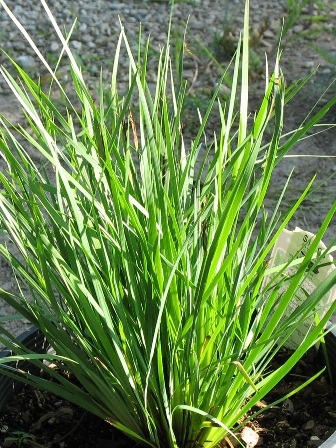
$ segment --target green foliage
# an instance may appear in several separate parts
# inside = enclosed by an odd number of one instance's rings
[[[311,46],[316,52],[318,54],[322,57],[330,64],[336,67],[336,56],[335,52],[327,51],[323,48],[313,44],[311,44]]]
[[[32,440],[32,436],[30,434],[23,431],[13,431],[10,436],[9,436],[5,438],[5,442],[9,443],[9,442],[13,443],[14,441],[16,445],[15,446],[19,447],[23,446],[28,442]]]
[[[211,448],[242,423],[248,411],[274,387],[322,334],[325,324],[336,307],[335,303],[285,364],[273,371],[271,365],[274,356],[303,320],[311,316],[320,300],[335,282],[333,274],[295,310],[295,316],[284,317],[288,304],[312,267],[311,260],[336,208],[334,204],[283,295],[278,293],[283,281],[280,272],[266,285],[267,259],[278,237],[307,195],[314,180],[286,213],[278,213],[283,193],[273,214],[264,212],[264,200],[274,168],[285,154],[320,121],[336,100],[331,100],[284,140],[282,135],[284,106],[306,81],[297,84],[286,92],[278,57],[257,113],[248,121],[249,51],[249,15],[246,3],[244,34],[235,55],[230,97],[225,105],[217,99],[224,73],[191,141],[184,136],[182,117],[186,86],[181,82],[183,65],[177,55],[177,74],[169,55],[169,38],[158,59],[156,90],[151,92],[147,83],[148,44],[134,56],[122,27],[113,64],[109,92],[100,87],[98,99],[93,99],[74,56],[45,3],[42,2],[68,57],[76,99],[72,102],[42,54],[41,59],[52,78],[52,86],[45,90],[14,63],[20,82],[4,69],[0,70],[25,112],[28,128],[13,125],[1,118],[0,144],[1,154],[7,164],[7,171],[0,174],[0,224],[6,238],[17,247],[19,255],[8,249],[6,242],[0,245],[0,253],[12,265],[17,277],[31,289],[32,301],[23,295],[1,290],[1,299],[43,331],[56,354],[28,353],[17,339],[3,328],[0,340],[16,354],[0,361],[1,372],[48,390],[79,405],[102,418],[137,441],[152,447],[181,448],[201,446]],[[27,359],[54,378],[54,382],[8,367],[7,361]],[[122,96],[118,90],[119,63],[123,46],[129,61],[128,89]],[[207,119],[216,109],[222,125],[210,146],[206,139]],[[52,100],[52,92],[57,86],[66,101],[66,110],[63,114]],[[74,384],[43,361],[50,360],[60,369],[72,373],[79,383]],[[29,155],[29,145],[40,157],[39,163]],[[15,20],[4,1],[0,1],[10,16]],[[25,35],[31,46],[38,51],[30,37]],[[235,107],[238,94],[240,99],[239,111]],[[234,121],[239,123],[238,129],[231,128]]]

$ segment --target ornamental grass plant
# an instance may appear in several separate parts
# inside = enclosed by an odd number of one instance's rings
[[[0,341],[15,352],[12,357],[0,360],[1,372],[58,395],[97,415],[144,446],[168,448],[213,447],[244,424],[246,413],[272,389],[323,334],[325,324],[336,308],[334,303],[284,364],[272,371],[272,359],[299,325],[310,316],[326,292],[336,283],[336,269],[290,316],[284,317],[289,303],[307,275],[320,261],[313,255],[335,212],[336,203],[331,209],[285,290],[279,293],[284,281],[284,266],[266,283],[268,257],[278,237],[309,193],[313,180],[289,210],[280,213],[279,209],[285,188],[272,214],[264,211],[264,200],[274,168],[299,140],[318,123],[336,100],[331,100],[285,138],[282,133],[284,106],[304,84],[306,80],[286,89],[278,55],[273,74],[266,73],[265,94],[255,115],[248,118],[248,49],[249,5],[246,1],[244,31],[233,61],[231,97],[225,105],[218,100],[221,79],[192,142],[185,140],[181,118],[187,88],[182,81],[183,53],[176,58],[177,67],[169,55],[169,37],[157,60],[156,91],[148,89],[146,64],[149,45],[139,45],[137,54],[133,55],[122,25],[107,91],[101,82],[98,99],[94,100],[71,51],[68,37],[64,37],[45,1],[40,0],[63,46],[62,55],[70,65],[76,101],[72,101],[58,80],[57,69],[52,69],[4,2],[0,1],[52,76],[52,85],[47,88],[35,81],[13,61],[17,77],[2,67],[1,72],[25,113],[26,126],[16,126],[1,116],[0,149],[8,169],[1,173],[0,220],[3,237],[0,252],[12,266],[19,283],[29,287],[33,299],[28,300],[24,294],[1,290],[1,299],[43,332],[55,354],[30,353],[2,325]],[[118,86],[121,47],[125,49],[129,63],[128,89],[121,95]],[[26,359],[52,377],[54,381],[11,367],[8,361]],[[217,110],[221,124],[210,145],[205,139],[208,116]],[[63,91],[67,112],[61,112],[52,99],[53,86]],[[64,370],[76,378],[76,384],[61,374]],[[31,146],[41,159],[31,158]],[[9,248],[9,242],[17,247],[17,256]],[[235,110],[239,94],[240,106]]]

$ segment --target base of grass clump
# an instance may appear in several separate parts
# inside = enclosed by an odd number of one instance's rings
[[[27,385],[20,388],[13,387],[13,381],[6,377],[0,375],[0,390],[6,398],[0,402],[0,445],[5,448],[22,446],[33,447],[51,446],[55,448],[68,447],[95,448],[139,448],[147,446],[132,440],[106,422],[76,405],[46,391],[42,391]],[[265,413],[251,420],[246,427],[251,429],[250,437],[258,439],[257,446],[268,448],[275,447],[290,448],[294,446],[308,448],[322,442],[334,432],[336,405],[334,389],[328,381],[328,377],[324,375],[302,391],[287,399],[281,404],[275,405]],[[324,366],[323,354],[313,351],[308,355],[302,358],[291,372],[256,406],[250,412],[257,412],[265,405],[276,401],[300,386],[302,379],[312,376]],[[36,329],[19,339],[25,344],[40,350],[46,341]],[[272,369],[282,364],[289,358],[290,352],[283,350],[275,357]],[[237,440],[225,437],[216,448],[230,448],[237,445]],[[66,377],[76,384],[76,379],[65,372]],[[246,443],[250,433],[246,430],[244,437]],[[53,379],[42,374],[42,378],[53,381]],[[0,356],[6,355],[7,351],[3,351]],[[15,385],[22,386],[22,382]],[[8,389],[8,394],[3,392]]]

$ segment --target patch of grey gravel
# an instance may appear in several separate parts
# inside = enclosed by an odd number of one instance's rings
[[[131,42],[136,45],[140,22],[143,30],[143,42],[150,34],[152,48],[158,50],[165,43],[170,16],[171,8],[168,2],[150,2],[135,0],[120,2],[114,2],[99,0],[95,2],[85,0],[77,1],[53,0],[48,3],[53,14],[61,28],[69,31],[76,18],[77,24],[71,40],[72,49],[82,58],[84,64],[89,64],[86,75],[94,82],[99,76],[100,64],[106,68],[106,78],[112,63],[115,49],[120,30],[121,21]],[[173,30],[179,30],[181,34],[188,21],[188,29],[187,42],[197,46],[198,41],[211,48],[217,35],[221,35],[225,26],[232,26],[238,31],[242,23],[244,4],[243,0],[203,0],[199,2],[187,3],[176,3],[173,8]],[[24,0],[10,0],[6,3],[34,39],[38,47],[51,63],[56,62],[60,49],[60,43],[42,6],[37,0],[33,7]],[[0,8],[1,29],[0,33],[1,45],[15,60],[25,68],[38,71],[43,69],[34,52],[4,10]],[[285,0],[278,2],[270,1],[251,1],[251,25],[256,27],[268,18],[271,10],[273,18],[270,22],[270,27],[278,27],[280,18],[284,15]],[[264,39],[274,39],[276,29],[269,28]],[[0,79],[0,93],[7,93],[8,89],[3,79]],[[0,63],[9,66],[5,55],[0,55]]]

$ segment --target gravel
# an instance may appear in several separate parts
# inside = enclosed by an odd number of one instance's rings
[[[152,46],[157,49],[165,42],[171,7],[167,2],[158,2],[132,1],[112,3],[100,0],[95,2],[83,0],[77,2],[61,0],[47,2],[59,25],[69,31],[73,22],[77,17],[77,25],[72,38],[72,47],[88,65],[99,56],[101,63],[107,66],[113,61],[113,53],[120,31],[119,17],[127,31],[128,37],[136,43],[140,21],[143,27],[143,41],[150,33]],[[188,44],[197,46],[199,41],[209,47],[213,46],[216,36],[223,34],[224,26],[234,27],[237,33],[242,25],[244,1],[206,0],[201,2],[177,3],[173,8],[173,28],[182,32],[188,20]],[[49,59],[56,58],[60,49],[59,41],[40,3],[35,1],[33,9],[23,0],[11,0],[6,3],[33,37],[38,46]],[[6,12],[0,8],[1,38],[2,47],[7,51],[25,68],[44,71],[43,68],[20,32],[11,21]],[[269,1],[251,1],[251,19],[252,27],[257,27],[270,17],[268,12],[272,11],[272,19],[264,34],[264,42],[271,47],[278,29],[279,19],[284,15],[285,1]],[[7,93],[8,89],[3,79],[0,79],[0,93]],[[99,78],[99,73],[91,73],[88,66],[91,83]],[[8,65],[5,55],[0,55],[0,63]]]

